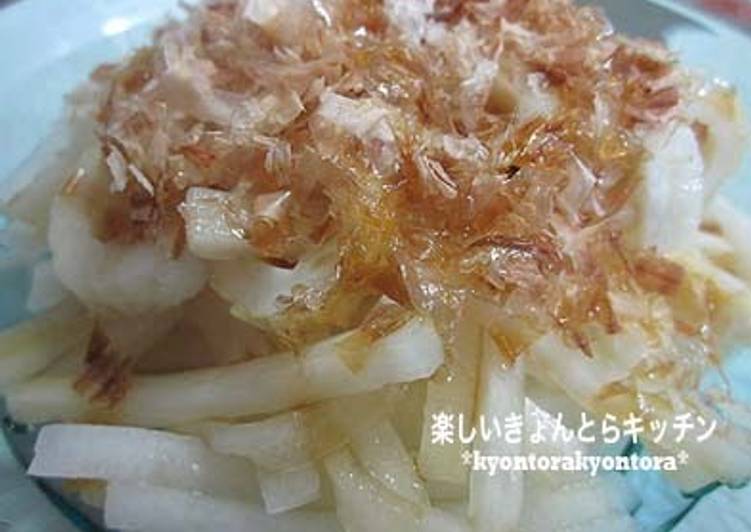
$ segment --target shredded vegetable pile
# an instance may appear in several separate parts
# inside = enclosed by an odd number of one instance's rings
[[[721,373],[724,353],[751,340],[751,222],[717,193],[721,183],[738,169],[749,141],[735,90],[683,68],[661,44],[617,35],[601,11],[562,0],[209,0],[156,30],[152,43],[117,64],[103,64],[69,97],[68,116],[19,174],[15,191],[5,205],[15,230],[31,236],[25,256],[36,258],[29,301],[34,319],[0,334],[0,381],[11,415],[19,422],[44,423],[30,475],[68,479],[87,503],[103,507],[107,526],[123,530],[316,530],[379,531],[634,530],[633,502],[618,475],[469,472],[461,457],[466,450],[513,456],[526,452],[523,443],[431,441],[436,416],[445,412],[471,419],[565,413],[572,427],[583,410],[595,419],[637,413],[649,424],[688,412],[719,425],[710,441],[654,441],[646,431],[642,441],[653,454],[688,451],[692,460],[670,476],[686,492],[717,481],[735,485],[751,477],[750,413],[724,389],[702,386],[703,375]],[[567,455],[588,450],[586,445],[551,446],[547,452]]]

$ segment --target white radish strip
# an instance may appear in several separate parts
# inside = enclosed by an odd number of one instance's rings
[[[717,192],[724,180],[736,173],[742,164],[748,147],[749,131],[741,101],[736,90],[719,82],[710,82],[696,88],[688,99],[685,111],[687,122],[703,126],[703,134],[701,138],[701,148],[704,165],[704,178],[706,182],[706,197],[710,198]]]
[[[524,453],[528,454],[556,456],[575,456],[577,452],[588,454],[587,446],[573,437],[567,442],[562,437],[552,438],[557,422],[556,418],[528,397],[525,400],[525,428],[528,432],[525,441]],[[548,491],[553,491],[564,486],[588,480],[590,476],[587,472],[579,471],[543,471],[537,470],[525,473],[525,484],[544,485]],[[532,443],[531,438],[533,433],[538,433],[542,435],[541,441]],[[526,380],[525,385],[530,382]]]
[[[362,366],[355,372],[344,362],[341,351],[353,335],[358,335],[360,331],[354,331],[323,341],[298,356],[287,354],[264,357],[233,365],[168,375],[135,377],[127,397],[111,417],[129,425],[159,427],[179,425],[203,419],[238,417],[282,411],[304,403],[377,390],[389,384],[409,382],[430,377],[443,362],[443,347],[435,328],[429,320],[414,318],[395,332],[368,345],[363,345],[361,354]],[[50,379],[28,383],[13,390],[7,395],[8,409],[19,421],[34,422],[81,418],[92,411],[85,401],[69,390],[70,379]]]
[[[98,329],[109,342],[111,349],[121,358],[127,358],[133,360],[138,360],[144,356],[162,340],[175,333],[175,326],[181,321],[182,307],[176,306],[165,310],[134,315],[120,315],[98,316],[97,321]]]
[[[552,415],[548,412],[561,413],[563,424],[568,427],[572,427],[581,422],[581,413],[586,411],[560,389],[542,382],[532,376],[528,375],[525,381],[525,393],[527,398],[526,403],[532,403],[531,409],[539,408],[548,418]],[[528,406],[527,410],[531,410]]]
[[[751,478],[751,431],[719,417],[714,419],[718,425],[712,437],[699,443],[695,438],[687,438],[676,444],[677,433],[670,427],[666,436],[656,447],[668,450],[665,454],[676,455],[682,451],[686,451],[690,457],[688,464],[679,467],[677,474],[671,472],[670,476],[679,481],[681,488],[685,491],[693,491],[712,481],[718,480],[731,485],[744,482]],[[701,415],[708,425],[713,422],[713,413],[710,409],[697,410],[691,412],[696,420]],[[663,419],[668,419],[666,415]]]
[[[541,337],[530,347],[527,368],[532,375],[541,382],[554,388],[562,390],[579,404],[586,405],[605,385],[627,378],[634,366],[642,360],[644,355],[650,351],[650,340],[639,326],[627,326],[620,333],[613,335],[601,335],[592,337],[591,342],[594,358],[585,357],[579,350],[567,346],[557,332],[553,331]]]
[[[210,444],[209,439],[214,430],[231,426],[230,423],[218,421],[200,421],[184,424],[174,425],[167,428],[169,431],[180,434],[197,437]],[[223,454],[236,454],[234,453],[227,453],[214,449]]]
[[[565,441],[561,436],[554,440],[552,435],[558,422],[552,414],[533,401],[530,397],[524,399],[524,405],[525,425],[527,429],[538,430],[544,435],[544,439],[538,442],[533,443],[525,441],[530,452],[534,452],[538,454],[545,454],[567,456],[573,456],[578,451],[586,454],[587,446],[575,438]],[[564,421],[564,426],[567,426]]]
[[[454,500],[452,501],[440,501],[433,507],[444,513],[452,516],[456,519],[467,521],[467,507],[466,500]]]
[[[360,532],[413,532],[419,529],[421,518],[419,507],[401,498],[368,475],[355,461],[349,451],[341,450],[329,455],[324,462],[326,470],[333,486],[337,509],[337,517],[345,530]]]
[[[520,527],[525,530],[556,530],[599,519],[605,515],[626,516],[632,507],[639,503],[620,474],[607,474],[592,478],[586,471],[552,471],[530,471],[525,474],[525,492],[524,507]],[[586,446],[574,437],[569,441],[553,437],[554,429],[557,423],[553,415],[542,409],[528,398],[525,402],[525,428],[542,433],[543,441],[533,445],[527,437],[525,453],[541,456],[573,456],[578,452],[587,454]],[[545,512],[539,511],[544,506]]]
[[[5,393],[6,406],[11,417],[18,422],[33,424],[44,423],[57,420],[73,420],[90,413],[91,408],[86,398],[76,392],[73,387],[74,378],[67,373],[69,368],[65,368],[66,375],[47,376],[43,375],[22,384],[11,387]],[[68,362],[67,356],[62,362]],[[75,367],[71,360],[71,368]]]
[[[719,236],[715,234],[703,231],[699,231],[696,244],[703,254],[714,261],[719,262],[725,259],[732,264],[733,260],[733,255],[735,251],[731,243],[723,236]],[[706,212],[705,219],[706,221]]]
[[[295,532],[337,532],[341,530],[332,512],[308,511],[290,512],[280,516],[269,516],[260,505],[219,499],[192,492],[147,485],[113,483],[108,486],[105,507],[105,522],[107,527],[114,530],[147,530],[151,532],[204,532],[208,530],[231,531]]]
[[[337,507],[337,517],[345,530],[360,532],[469,532],[470,528],[467,520],[436,508],[421,508],[398,496],[373,479],[354,459],[351,453],[346,449],[330,454],[324,461],[325,467],[332,484]]]
[[[468,472],[465,472],[464,477],[467,477],[463,485],[458,481],[447,481],[443,482],[435,481],[426,481],[426,487],[431,501],[444,503],[460,501],[466,501],[469,491]],[[463,515],[466,515],[466,511],[463,511]]]
[[[216,417],[235,417],[284,410],[304,402],[306,385],[297,356],[284,354],[260,358],[238,364],[213,368],[195,370],[182,373],[156,376],[146,376],[135,379],[131,388],[121,407],[120,417],[125,423],[142,426],[167,426]]]
[[[477,372],[480,359],[482,336],[482,329],[469,319],[460,325],[455,343],[455,350],[447,358],[445,369],[437,373],[427,384],[427,393],[424,407],[421,443],[418,458],[418,465],[421,474],[432,488],[442,493],[465,493],[468,479],[467,469],[462,462],[461,455],[467,448],[456,435],[452,441],[434,442],[432,431],[436,416],[443,414],[452,415],[456,427],[460,416],[465,420],[467,426],[471,425],[474,413]]]
[[[552,383],[586,408],[599,390],[607,384],[627,377],[636,363],[644,354],[650,352],[649,339],[634,326],[605,340],[599,339],[593,343],[594,358],[587,358],[572,352],[570,356],[562,356],[569,350],[554,332],[539,339],[530,349],[529,366],[535,377],[546,383]],[[671,475],[685,491],[692,491],[711,481],[720,480],[731,483],[746,480],[751,474],[751,446],[748,432],[728,424],[725,430],[708,441],[698,444],[687,439],[679,445],[669,449],[673,455],[683,449],[691,455],[690,463]],[[715,288],[725,291],[729,300],[734,287],[730,279],[724,284],[721,277],[714,277]],[[684,263],[692,272],[701,267],[706,274],[711,266],[710,262],[690,261],[684,257]],[[748,321],[749,312],[735,309],[733,315],[744,323]],[[741,290],[746,293],[745,283],[733,278]],[[743,324],[737,328],[747,335],[748,326]],[[662,414],[664,419],[670,418],[675,412],[667,411]],[[670,438],[664,438],[661,447],[666,448]],[[725,271],[716,268],[717,272],[730,276]],[[709,417],[706,413],[702,413],[706,421]]]
[[[62,284],[55,273],[51,260],[45,260],[36,264],[32,271],[31,287],[26,302],[26,310],[33,314],[37,314],[51,309],[64,301],[69,294],[69,292]]]
[[[389,402],[395,397],[392,389],[387,389],[348,397],[346,401],[328,400],[314,406],[273,416],[257,422],[237,424],[217,423],[203,423],[187,426],[189,430],[202,436],[214,450],[224,454],[232,454],[249,458],[260,468],[269,471],[278,471],[300,468],[336,448],[342,446],[357,435],[368,433],[376,440],[379,435],[372,430],[380,424],[388,424]],[[398,443],[398,437],[392,429],[388,439],[388,443]],[[404,457],[409,455],[403,450]]]
[[[390,335],[364,347],[364,366],[356,373],[350,370],[340,355],[339,346],[357,331],[344,334],[317,344],[304,352],[301,357],[287,354],[265,357],[241,364],[168,376],[146,377],[137,380],[124,403],[122,413],[124,421],[139,425],[166,425],[213,417],[235,417],[281,411],[297,405],[324,399],[373,391],[391,383],[409,382],[430,376],[442,364],[443,354],[441,342],[431,322],[416,317]],[[151,407],[157,404],[161,407],[157,410]]]
[[[522,512],[523,491],[523,475],[521,471],[499,471],[493,477],[485,471],[478,470],[470,472],[470,488],[468,514],[476,532],[499,532],[515,530]],[[483,353],[480,375],[478,408],[476,414],[478,420],[483,416],[488,428],[492,431],[494,419],[503,427],[507,416],[514,414],[524,416],[524,397],[523,393],[524,373],[523,363],[520,358],[510,367],[504,363],[503,355],[490,335],[486,333],[483,342]],[[505,432],[500,436],[494,433],[486,440],[479,435],[475,440],[473,450],[484,456],[513,456],[520,455],[522,450],[523,434],[518,443],[507,441]]]
[[[192,187],[187,192],[185,201],[180,205],[179,210],[185,221],[186,235],[188,248],[192,254],[200,258],[211,260],[224,260],[236,258],[249,253],[250,249],[249,243],[245,240],[241,226],[233,224],[231,219],[232,213],[230,205],[233,193],[201,187]]]
[[[317,287],[334,276],[338,256],[334,247],[329,246],[310,256],[304,257],[293,270],[276,267],[252,257],[215,264],[210,282],[213,289],[225,299],[241,308],[244,316],[248,317],[255,321],[262,321],[280,312],[283,308],[278,302],[292,298],[295,287]]]
[[[88,417],[137,426],[154,427],[174,426],[215,417],[229,417],[287,409],[303,401],[304,383],[298,362],[293,355],[276,355],[234,365],[165,375],[136,377],[133,381],[126,399],[113,411],[101,405],[92,405],[73,389],[74,377],[64,376],[59,377],[43,376],[8,390],[6,401],[9,412],[16,420],[29,423],[82,419]]]
[[[314,460],[347,443],[353,434],[368,432],[380,423],[387,422],[389,407],[387,403],[393,395],[390,389],[347,397],[346,401],[331,400],[322,402],[314,406],[273,416],[257,422],[240,424],[212,423],[195,424],[190,430],[202,436],[214,450],[224,454],[232,454],[249,458],[260,468],[267,471],[282,471],[306,467]]]
[[[747,282],[751,282],[751,250],[748,245],[748,239],[751,232],[751,218],[732,204],[728,199],[718,195],[708,206],[705,216],[710,222],[718,224],[722,230],[723,236],[731,246],[735,254],[734,266],[740,276]]]
[[[28,384],[49,378],[70,378],[83,374],[85,363],[85,354],[88,350],[90,339],[86,341],[82,341],[80,345],[70,351],[55,361],[39,375],[34,377],[32,381],[28,381],[24,385]]]
[[[32,476],[48,478],[87,479],[101,479],[113,481],[141,482],[238,498],[252,498],[258,495],[254,469],[250,463],[239,458],[219,455],[211,451],[197,438],[156,431],[125,427],[86,425],[49,425],[42,428],[35,446],[35,456],[27,472]]]
[[[388,419],[391,409],[397,406],[393,403],[396,399],[394,388],[390,386],[376,391],[349,396],[345,401],[333,399],[320,403],[315,409],[311,410],[312,414],[309,418],[309,426],[316,432],[313,436],[314,441],[320,449],[320,437],[330,436],[332,432],[339,432],[341,437],[344,441],[348,440],[349,435],[369,430],[380,422]],[[336,436],[332,441],[326,443],[336,443]],[[326,445],[321,449],[326,451]]]
[[[263,356],[274,353],[276,349],[271,340],[263,332],[232,316],[230,306],[211,290],[206,290],[198,297],[186,305],[184,316],[189,326],[200,333],[212,354],[225,364],[235,362],[247,358],[248,354]]]
[[[713,310],[713,333],[721,340],[720,349],[731,349],[735,346],[751,343],[751,288],[746,280],[738,277],[726,269],[698,253],[688,254],[674,257],[675,261],[685,268],[688,274],[703,283],[708,283],[718,294]]]
[[[267,513],[274,514],[285,512],[300,507],[317,500],[321,497],[321,481],[319,472],[313,462],[309,463],[298,469],[289,469],[281,471],[258,471],[258,480]]]
[[[415,381],[415,382],[392,387],[394,396],[394,404],[398,406],[393,409],[390,418],[392,423],[400,438],[409,451],[416,454],[419,448],[423,429],[423,410],[425,402],[427,387],[427,381]]]
[[[207,441],[212,448],[221,453],[248,457],[260,468],[271,471],[276,471],[302,467],[311,461],[311,435],[300,412],[290,412],[268,418],[258,422],[234,425],[215,426],[207,431]]]
[[[694,248],[705,202],[705,190],[704,167],[700,150],[695,134],[688,125],[675,126],[671,125],[650,133],[644,141],[650,152],[643,169],[644,179],[641,191],[642,208],[641,217],[641,244],[645,247],[655,246],[662,254]]]
[[[423,483],[417,474],[414,462],[408,453],[390,422],[384,420],[367,430],[354,432],[350,436],[353,451],[365,470],[369,473],[386,487],[405,499],[418,505],[429,506],[429,500]]]
[[[29,378],[48,367],[53,361],[72,349],[85,343],[93,328],[93,321],[85,315],[81,307],[72,303],[65,303],[48,313],[32,319],[4,331],[0,332],[0,388],[4,388],[11,384],[17,383]]]
[[[535,366],[534,375],[557,385],[585,408],[598,389],[607,384],[627,376],[639,356],[650,351],[649,339],[636,333],[634,328],[627,328],[621,333],[612,336],[608,342],[597,341],[594,345],[595,359],[587,359],[581,356],[571,357],[561,357],[566,348],[556,335],[547,335],[532,346],[530,360]],[[690,463],[678,471],[668,473],[685,491],[691,491],[718,479],[731,483],[741,481],[751,476],[751,447],[748,432],[729,423],[725,429],[708,441],[700,444],[686,440],[679,446],[669,446],[670,437],[664,437],[661,446],[668,449],[672,455],[683,449],[691,455]],[[665,411],[662,418],[668,418],[675,413]],[[704,412],[704,420],[710,417]]]
[[[353,372],[346,364],[341,352],[352,332],[321,342],[305,352],[302,362],[311,398],[320,399],[363,393],[381,388],[388,384],[410,382],[430,377],[443,362],[444,358],[442,341],[430,321],[422,318],[414,318],[393,333],[373,343],[368,351],[363,352],[361,358],[363,365],[357,372]]]
[[[643,355],[650,352],[649,339],[635,327],[629,327],[605,340],[599,339],[593,343],[594,359],[578,356],[562,356],[568,349],[556,334],[551,333],[543,337],[530,348],[529,367],[536,378],[558,387],[586,408],[599,390],[608,383],[627,377],[634,366]],[[728,482],[742,481],[751,475],[751,455],[748,432],[728,424],[726,429],[708,441],[701,444],[692,443],[688,438],[679,445],[669,449],[673,455],[682,449],[687,451],[691,457],[689,464],[670,476],[687,492],[718,479]],[[698,271],[709,277],[711,268],[715,269],[718,275],[713,278],[716,288],[725,292],[724,297],[729,300],[734,297],[735,284],[744,295],[748,291],[744,283],[735,278],[724,280],[719,274],[730,277],[728,273],[714,267],[707,261],[690,260],[683,256],[684,264],[692,272]],[[745,323],[750,314],[736,307],[732,315]],[[739,332],[747,334],[748,326],[739,324]],[[660,447],[666,448],[671,438],[665,437]],[[667,411],[662,414],[664,419],[670,418],[675,412]],[[705,420],[709,418],[708,413],[702,413]]]

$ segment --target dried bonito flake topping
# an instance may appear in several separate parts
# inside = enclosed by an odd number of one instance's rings
[[[674,131],[694,136],[693,179],[702,171],[695,158],[704,155],[704,167],[715,173],[718,165],[710,159],[718,136],[741,139],[714,129],[712,108],[695,97],[701,82],[680,67],[660,44],[618,36],[600,11],[564,0],[454,1],[412,0],[247,0],[213,1],[187,9],[187,20],[161,27],[152,46],[140,50],[125,63],[98,69],[92,78],[106,95],[97,116],[113,195],[139,198],[112,202],[118,212],[102,219],[122,219],[122,205],[148,205],[149,217],[132,210],[139,223],[119,221],[117,237],[121,242],[176,234],[177,246],[207,260],[232,260],[246,255],[289,268],[326,241],[338,249],[337,279],[342,288],[391,299],[451,321],[471,294],[511,313],[524,311],[536,331],[559,326],[586,352],[586,331],[593,323],[612,333],[622,327],[609,299],[611,292],[673,296],[683,283],[682,268],[664,257],[640,217],[671,218],[652,168],[682,172],[681,160],[666,160],[650,146],[655,138],[670,138]],[[693,222],[663,229],[673,243],[693,238]],[[682,190],[687,197],[715,187],[699,186]],[[121,233],[132,227],[139,232],[129,240]]]

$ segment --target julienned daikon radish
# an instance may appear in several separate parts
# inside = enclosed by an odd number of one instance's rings
[[[258,469],[258,480],[266,511],[270,514],[279,514],[300,507],[317,500],[321,497],[321,481],[319,471],[312,461],[299,467],[277,471],[266,471]]]
[[[568,345],[557,331],[552,331],[541,337],[530,346],[527,369],[533,376],[554,389],[559,389],[582,405],[591,400],[603,387],[628,377],[633,367],[640,362],[649,348],[649,339],[640,326],[629,326],[615,335],[608,335],[597,330],[590,340],[592,349],[595,354],[592,358],[582,356],[579,350]]]
[[[671,324],[656,320],[653,324],[659,332],[659,342],[655,343],[640,325],[630,324],[614,335],[594,334],[590,346],[593,358],[580,356],[577,350],[567,346],[558,333],[550,332],[531,346],[527,368],[533,375],[547,386],[565,393],[585,411],[595,410],[594,416],[605,411],[613,415],[626,416],[630,410],[637,411],[636,394],[629,389],[608,404],[597,395],[608,387],[629,378],[639,381],[649,381],[650,376],[641,374],[639,364],[657,353],[675,361],[677,368],[683,360],[682,339],[676,336]],[[731,484],[741,482],[751,474],[751,430],[718,415],[711,399],[693,389],[682,387],[683,378],[667,383],[655,393],[645,391],[638,393],[639,401],[648,401],[653,419],[672,419],[679,413],[691,412],[693,416],[701,416],[708,425],[715,420],[719,429],[713,438],[700,444],[687,438],[678,444],[668,435],[658,444],[649,443],[649,432],[643,436],[648,445],[667,450],[674,455],[684,449],[693,458],[676,472],[666,472],[685,492],[694,491],[716,480],[720,480]],[[751,304],[750,293],[746,285],[703,259],[694,260],[685,255],[683,259],[687,275],[718,275],[710,284],[717,298],[726,304],[734,298],[733,287],[737,286],[745,295],[739,300]],[[745,321],[750,314],[738,311],[734,317]],[[670,309],[663,305],[658,311],[670,314]],[[627,302],[619,301],[619,305],[627,308]],[[743,333],[747,332],[748,327],[742,326]],[[688,372],[697,370],[686,366]],[[643,302],[629,302],[635,306]]]
[[[625,530],[634,530],[628,513],[638,505],[638,499],[619,473],[601,473],[594,477],[587,471],[551,470],[547,471],[535,470],[525,473],[523,509],[519,525],[520,529],[530,532],[565,529],[587,530],[587,524],[592,524],[591,530],[600,530],[594,525],[607,518],[611,519]],[[525,401],[525,427],[539,435],[540,439],[533,442],[528,431],[524,453],[540,456],[572,457],[579,453],[586,455],[593,453],[586,444],[576,439],[575,434],[569,430],[567,436],[556,431],[559,421],[552,413],[543,409],[528,397]]]
[[[83,308],[75,302],[66,301],[45,313],[20,324],[0,332],[0,390],[12,384],[22,382],[43,370],[61,356],[73,349],[85,350],[86,344],[93,328],[93,320],[87,316]]]
[[[476,417],[482,428],[483,421],[491,437],[484,438],[479,432],[474,441],[473,451],[484,456],[515,456],[522,453],[524,439],[523,428],[518,438],[509,435],[510,431],[505,430],[506,422],[516,416],[524,420],[524,371],[523,360],[510,361],[505,359],[494,338],[487,331],[483,338],[483,348]],[[523,488],[523,471],[499,471],[492,477],[487,471],[477,470],[470,473],[469,499],[468,514],[476,532],[502,532],[515,530],[521,516],[524,489]],[[500,434],[495,431],[496,423],[503,429]]]
[[[411,453],[418,454],[424,428],[423,427],[423,413],[428,381],[421,380],[410,383],[396,385],[390,388],[394,394],[394,402],[397,406],[391,413],[390,419],[405,446]]]
[[[310,431],[301,412],[294,411],[273,416],[257,422],[231,425],[220,425],[209,427],[206,433],[206,440],[212,448],[221,453],[247,457],[259,467],[272,471],[300,468],[312,460]]]
[[[300,287],[316,288],[327,283],[335,274],[335,269],[338,258],[335,247],[327,246],[301,261],[298,266],[292,269],[277,267],[253,257],[221,262],[215,265],[211,281],[212,286],[216,292],[243,312],[244,316],[252,321],[263,322],[282,312],[284,308],[283,301],[291,301],[294,291]]]
[[[33,422],[80,418],[93,412],[131,425],[156,427],[170,426],[213,417],[229,418],[282,411],[303,403],[375,390],[392,383],[410,382],[428,377],[433,374],[443,361],[442,343],[431,321],[417,317],[408,317],[385,336],[374,338],[360,328],[313,345],[299,356],[291,354],[274,355],[232,365],[173,374],[135,378],[127,396],[115,411],[109,413],[96,406],[90,406],[85,400],[69,390],[70,381],[63,378],[41,378],[11,391],[7,397],[8,407],[13,416],[20,421]]]
[[[268,418],[258,422],[233,425],[217,425],[206,428],[205,439],[214,450],[223,453],[248,457],[258,468],[258,479],[267,512],[273,514],[288,511],[316,500],[321,496],[320,476],[314,461],[314,454],[311,442],[311,431],[306,422],[304,413],[293,411]]]
[[[389,489],[405,499],[415,504],[425,506],[429,505],[427,493],[422,480],[417,473],[414,461],[408,453],[395,430],[388,420],[383,420],[368,429],[351,433],[350,440],[354,454],[367,472]]]
[[[298,360],[292,355],[287,354],[261,358],[238,364],[164,375],[140,376],[133,379],[127,397],[113,410],[97,403],[93,404],[72,389],[74,378],[42,376],[10,391],[6,397],[8,408],[14,418],[20,421],[35,423],[90,418],[116,421],[129,425],[152,427],[172,426],[212,417],[233,417],[286,409],[302,400],[303,381]]]
[[[365,470],[376,480],[405,499],[422,506],[429,504],[425,488],[415,468],[415,463],[388,419],[389,408],[383,405],[390,395],[384,391],[350,397],[344,406],[334,399],[311,407],[270,417],[262,421],[232,425],[216,425],[208,427],[204,433],[209,445],[219,452],[249,457],[259,468],[259,479],[263,493],[265,479],[270,489],[286,481],[290,486],[287,493],[299,486],[300,500],[313,496],[313,462],[348,443]]]
[[[272,334],[281,343],[297,349],[352,327],[360,321],[378,299],[366,291],[342,287],[337,282],[338,251],[336,245],[328,244],[305,254],[293,268],[280,267],[252,256],[215,263],[212,270],[211,287],[232,305],[232,314],[238,318]]]
[[[462,452],[470,448],[461,442],[458,436],[449,441],[435,442],[431,431],[437,417],[444,414],[452,417],[457,427],[461,416],[467,425],[471,425],[474,412],[478,369],[482,343],[482,328],[476,323],[468,319],[459,325],[457,335],[452,349],[448,351],[446,365],[428,382],[423,414],[422,436],[417,460],[421,475],[425,478],[432,495],[442,498],[450,496],[466,496],[468,476],[467,470],[461,459]]]
[[[187,191],[185,199],[180,206],[180,213],[185,221],[187,247],[194,256],[208,260],[219,260],[223,261],[236,258],[250,254],[252,248],[244,238],[242,227],[237,224],[233,223],[231,205],[233,198],[232,193],[225,191],[201,187],[192,187]]]
[[[182,373],[140,378],[136,380],[122,405],[123,419],[130,423],[157,426],[215,417],[236,417],[284,410],[306,400],[305,382],[298,359],[292,353],[259,358],[234,365]],[[159,410],[151,409],[154,404],[160,405]]]
[[[29,474],[36,477],[74,479],[98,479],[123,482],[141,482],[239,499],[255,499],[259,495],[253,464],[240,458],[220,455],[211,451],[197,438],[158,431],[126,427],[66,424],[44,426],[40,432],[35,447],[35,454],[28,470]]]
[[[388,489],[366,472],[347,449],[342,449],[329,455],[324,461],[326,470],[332,483],[336,504],[336,511],[340,522],[347,531],[368,532],[381,532],[387,530],[391,532],[469,532],[469,527],[465,521],[436,508],[425,508],[414,504]]]
[[[235,531],[290,532],[337,532],[342,530],[332,512],[306,511],[296,511],[270,517],[258,503],[246,503],[221,499],[194,492],[134,483],[111,483],[107,489],[104,517],[107,526],[111,529],[129,531],[173,532],[177,530],[188,532],[204,532],[208,530]]]
[[[389,384],[410,382],[432,376],[444,360],[443,344],[431,320],[419,317],[410,317],[397,309],[398,315],[385,315],[382,323],[378,317],[374,322],[365,324],[356,330],[319,342],[304,352],[301,362],[310,398],[325,399],[339,396],[356,394],[379,389]]]

